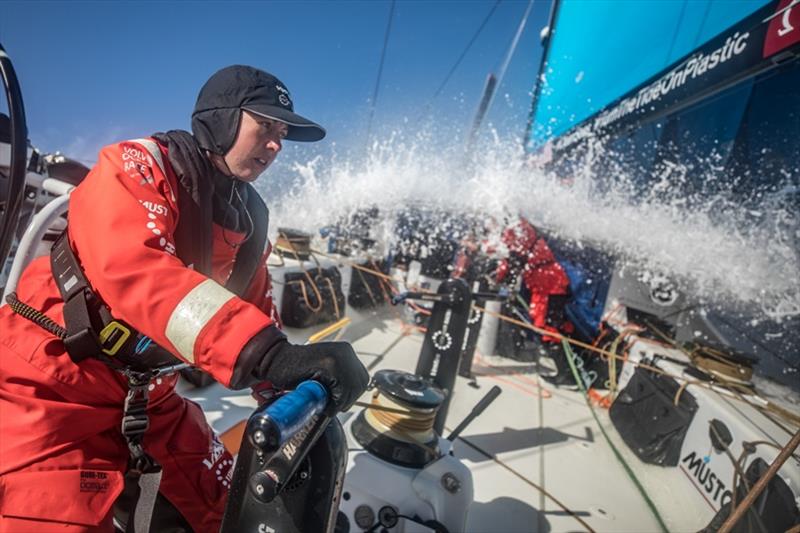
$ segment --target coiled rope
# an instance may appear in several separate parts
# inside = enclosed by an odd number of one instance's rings
[[[416,409],[402,406],[376,391],[372,394],[372,400],[367,406],[368,411],[378,423],[386,428],[414,441],[418,442],[417,434],[428,434],[432,433],[437,409]]]

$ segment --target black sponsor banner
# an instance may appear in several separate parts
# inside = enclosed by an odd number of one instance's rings
[[[604,135],[646,120],[658,118],[699,101],[735,83],[764,71],[779,63],[797,58],[800,53],[800,4],[793,0],[775,0],[654,76],[607,107],[553,141],[553,146],[557,152],[567,149],[584,139]]]

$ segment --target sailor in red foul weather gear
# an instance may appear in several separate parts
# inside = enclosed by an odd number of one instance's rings
[[[501,261],[496,272],[496,279],[499,283],[508,276],[511,271],[521,275],[524,284],[530,294],[529,309],[529,316],[533,325],[539,328],[557,333],[559,329],[566,333],[572,332],[572,324],[565,320],[559,320],[554,324],[547,321],[552,297],[566,297],[569,291],[569,279],[561,265],[557,261],[547,243],[524,217],[520,217],[519,221],[503,230],[502,239],[508,250],[510,256]],[[541,339],[546,342],[556,342],[557,338],[544,334]]]
[[[273,161],[285,140],[316,141],[326,134],[320,126],[294,113],[289,91],[277,78],[251,67],[233,66],[215,73],[201,90],[192,118],[192,133],[174,131],[104,147],[95,166],[71,196],[66,239],[61,244],[76,260],[88,286],[75,300],[92,314],[91,327],[106,314],[111,340],[93,330],[74,326],[71,290],[82,277],[60,266],[63,257],[40,257],[27,268],[16,290],[17,302],[38,310],[68,332],[64,340],[6,306],[0,307],[0,531],[112,531],[112,507],[122,491],[132,454],[119,428],[131,381],[112,365],[141,369],[185,361],[207,372],[226,387],[242,388],[266,382],[283,389],[313,376],[328,387],[335,409],[347,409],[365,389],[369,376],[347,343],[291,346],[278,327],[265,260],[271,248],[266,240],[267,209],[251,184]],[[176,376],[171,375],[149,382],[148,427],[142,441],[144,451],[162,467],[152,529],[219,531],[234,461],[210,429],[198,405],[175,394]],[[82,346],[106,348],[102,354],[79,353]],[[160,508],[175,521],[167,525],[158,515]]]

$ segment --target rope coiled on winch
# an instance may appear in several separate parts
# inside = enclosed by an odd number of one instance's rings
[[[420,442],[419,435],[432,435],[434,422],[436,415],[436,409],[415,409],[398,404],[380,393],[376,390],[367,409],[369,414],[377,422],[391,431],[405,438],[413,441]]]

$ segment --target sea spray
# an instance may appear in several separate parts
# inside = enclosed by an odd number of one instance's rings
[[[666,273],[689,289],[699,300],[726,305],[759,306],[764,318],[778,320],[800,316],[800,270],[797,246],[799,232],[796,206],[780,202],[780,191],[754,191],[747,199],[748,209],[740,208],[725,194],[700,199],[675,193],[682,179],[676,169],[665,169],[646,193],[638,193],[632,179],[617,172],[612,176],[593,169],[592,156],[574,165],[574,173],[558,176],[531,164],[518,143],[493,134],[484,136],[483,143],[466,156],[459,142],[446,147],[393,134],[371,145],[365,158],[318,157],[293,165],[293,181],[282,194],[269,196],[273,233],[279,224],[315,232],[322,227],[350,218],[356,211],[374,206],[382,213],[373,233],[388,246],[395,238],[393,224],[398,213],[408,206],[423,206],[451,213],[454,219],[470,214],[496,221],[488,238],[496,240],[503,225],[519,212],[552,236],[613,254],[621,262]]]

